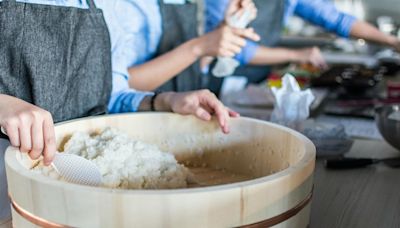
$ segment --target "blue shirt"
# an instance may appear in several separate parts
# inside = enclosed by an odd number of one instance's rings
[[[153,30],[157,30],[157,26],[149,28],[142,26],[142,21],[136,19],[136,15],[142,15],[142,12],[147,12],[150,16],[153,12],[151,8],[136,8],[146,2],[155,2],[158,0],[96,0],[97,6],[102,9],[110,34],[112,46],[113,85],[112,95],[108,107],[110,113],[132,112],[136,111],[144,97],[153,93],[145,92],[140,92],[130,88],[128,82],[129,77],[128,68],[132,65],[132,61],[139,63],[147,62],[149,53],[155,52],[155,50],[149,48],[149,44],[158,43],[152,34],[154,34]],[[161,15],[160,22],[159,30],[161,30]],[[151,19],[157,18],[157,14]],[[139,34],[146,34],[146,36],[142,36]]]
[[[109,26],[112,27],[116,26],[122,29],[118,32],[121,36],[117,43],[120,46],[119,50],[115,50],[114,52],[118,51],[119,63],[121,57],[127,61],[125,64],[129,67],[142,64],[156,57],[159,44],[163,33],[162,28],[162,19],[159,4],[157,0],[113,0],[116,2],[114,8],[103,9],[105,12],[106,21],[113,21],[118,22]],[[212,0],[208,1],[205,1],[205,3],[214,5],[209,9],[218,8],[218,12],[211,14],[206,10],[206,23],[213,23],[212,26],[207,24],[206,28],[213,28],[206,31],[207,32],[215,29],[222,20],[224,13],[219,13],[225,11],[226,5],[224,0]],[[254,51],[243,52],[243,55],[238,55],[238,60],[243,63],[246,62],[242,59],[252,59],[252,55],[247,57],[246,53],[254,53],[258,45],[249,42],[247,49],[254,48]],[[111,20],[107,15],[107,11],[114,11],[115,18]],[[112,34],[116,34],[117,32],[112,32]]]
[[[104,16],[110,33],[112,50],[112,61],[113,81],[112,94],[108,106],[109,113],[135,112],[139,106],[144,97],[153,93],[135,91],[129,87],[128,82],[129,75],[127,71],[129,61],[126,57],[126,50],[124,46],[126,44],[127,24],[122,22],[127,21],[131,21],[129,15],[124,13],[120,14],[121,12],[125,12],[125,0],[94,0],[97,7],[103,10]],[[88,8],[86,0],[16,0],[19,2],[23,2],[37,4],[53,5],[67,7]],[[140,53],[141,49],[133,50],[131,54]],[[137,27],[133,23],[130,27]]]
[[[162,19],[159,4],[157,0],[116,0],[118,7],[112,10],[118,12],[119,19],[117,19],[125,32],[125,37],[122,42],[121,40],[124,51],[123,55],[128,61],[128,65],[129,67],[142,64],[156,57],[158,48],[162,35]],[[206,23],[207,32],[214,30],[219,24],[223,20],[225,9],[229,0],[205,0],[208,10],[205,11]],[[248,41],[247,51],[236,57],[240,62],[245,63],[254,56],[251,53],[255,52],[258,46],[254,43]],[[112,9],[103,9],[107,11]],[[253,48],[255,50],[248,51]],[[249,56],[245,55],[249,53]]]
[[[142,64],[152,59],[156,56],[158,47],[162,36],[162,19],[158,0],[114,0],[114,4],[113,8],[109,8],[103,9],[106,14],[112,13],[114,17],[105,16],[107,21],[113,21],[114,23],[110,25],[112,31],[112,27],[118,27],[118,31],[113,32],[118,34],[119,38],[117,42],[119,47],[117,48],[118,56],[126,61],[125,64],[129,67],[136,65]]]
[[[134,89],[129,88],[128,80],[129,76],[127,69],[132,66],[147,62],[155,56],[162,34],[162,28],[160,8],[157,0],[103,0],[103,4],[97,4],[103,11],[105,19],[109,28],[112,43],[113,67],[113,92],[108,106],[110,113],[131,112],[136,111],[138,106],[145,96],[153,93],[136,92]]]
[[[286,0],[285,11],[283,21],[286,23],[290,17],[294,14],[301,17],[310,22],[320,26],[331,32],[334,32],[343,37],[349,37],[351,29],[356,19],[356,18],[350,15],[340,12],[331,1],[327,0]],[[226,8],[230,0],[206,0],[206,30],[210,31],[218,26],[223,21]],[[235,57],[237,59],[243,64],[248,63],[254,56],[259,45],[249,40],[240,54]]]

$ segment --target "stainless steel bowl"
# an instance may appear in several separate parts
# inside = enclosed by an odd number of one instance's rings
[[[376,112],[375,119],[380,132],[386,141],[393,146],[399,150],[400,150],[400,120],[393,118],[389,118],[389,115],[390,116],[397,112],[400,112],[400,104],[396,104],[398,105],[385,105],[376,109]]]

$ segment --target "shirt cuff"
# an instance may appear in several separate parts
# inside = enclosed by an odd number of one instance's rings
[[[246,44],[243,48],[241,52],[235,56],[235,59],[240,62],[241,65],[245,65],[249,63],[254,57],[256,52],[260,45],[252,41],[247,40]]]
[[[144,98],[148,96],[155,94],[151,92],[142,92],[136,91],[132,89],[125,89],[125,90],[114,93],[111,97],[108,107],[108,112],[111,114],[117,113],[136,112]]]

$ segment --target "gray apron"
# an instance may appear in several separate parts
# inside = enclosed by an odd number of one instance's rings
[[[91,9],[85,9],[35,4],[21,3],[14,0],[3,0],[0,5],[0,93],[11,95],[36,105],[50,112],[53,116],[55,122],[81,117],[105,113],[112,86],[111,47],[108,31],[101,10],[96,8],[93,0],[86,0]],[[0,152],[0,221],[3,216],[9,216],[9,206],[6,201],[7,197],[4,164],[4,155],[5,141],[1,139]]]
[[[285,8],[285,0],[253,0],[258,10],[257,18],[248,26],[254,28],[256,32],[260,35],[261,39],[259,43],[264,46],[273,47],[279,42],[283,28],[283,24]],[[237,68],[233,75],[244,76],[248,77],[248,83],[259,83],[266,79],[266,78],[270,72],[270,66],[252,66],[248,65],[246,66],[241,66]],[[221,88],[224,79],[214,77],[210,77],[209,88],[214,92],[218,94]]]
[[[196,16],[198,8],[197,3],[191,3],[187,1],[185,4],[166,4],[163,0],[159,0],[160,9],[162,18],[162,36],[158,47],[157,54],[159,56],[174,49],[188,40],[198,37],[198,21]],[[202,74],[200,68],[199,61],[197,61],[187,68],[177,76],[158,88],[158,90],[165,91],[176,91],[180,92],[200,89],[203,87]]]

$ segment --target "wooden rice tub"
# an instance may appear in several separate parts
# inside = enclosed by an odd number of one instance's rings
[[[196,182],[185,189],[167,190],[123,190],[84,186],[54,180],[28,170],[33,162],[25,157],[15,148],[9,147],[6,152],[6,166],[10,199],[12,203],[14,227],[195,227],[238,227],[242,226],[255,227],[308,227],[313,184],[313,174],[315,159],[315,148],[309,140],[297,132],[271,123],[245,118],[231,120],[231,134],[223,135],[215,122],[205,123],[193,117],[162,113],[141,113],[85,118],[56,125],[56,134],[59,145],[75,131],[87,131],[92,132],[109,126],[117,128],[137,139],[158,145],[162,150],[172,152],[179,161],[189,166],[194,175]]]

